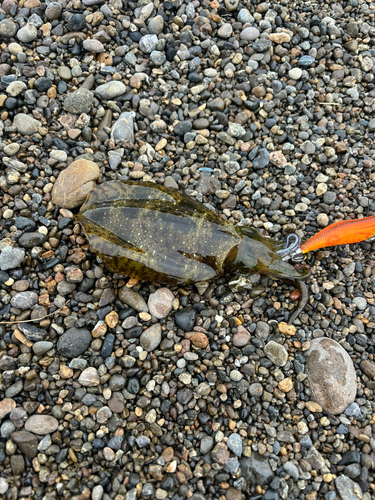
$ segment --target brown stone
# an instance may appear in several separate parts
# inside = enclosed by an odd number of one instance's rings
[[[207,347],[209,343],[207,336],[204,333],[200,332],[193,331],[191,332],[185,332],[185,338],[191,341],[193,345],[199,348],[203,348],[203,349]]]
[[[361,369],[369,378],[374,379],[375,379],[375,363],[368,360],[365,360],[360,363],[360,367]]]
[[[125,408],[123,395],[119,392],[114,392],[111,397],[108,401],[108,406],[112,412],[117,413],[121,413],[124,409]]]
[[[322,406],[323,409],[333,414],[338,414],[343,412],[355,399],[357,388],[356,379],[356,375],[352,360],[348,354],[340,344],[333,340],[328,338],[318,338],[311,341],[310,347],[305,356],[307,360],[306,366],[312,397],[312,399]]]
[[[251,336],[249,332],[241,325],[240,324],[237,328],[237,333],[234,334],[232,341],[234,346],[239,347],[243,347],[249,343]]]
[[[288,33],[280,32],[282,33],[273,33],[269,35],[269,39],[275,43],[280,44],[284,43],[288,43],[290,40],[290,35],[286,34]]]
[[[95,187],[95,182],[99,176],[99,168],[97,164],[91,161],[84,159],[80,159],[75,161],[64,170],[60,174],[52,190],[52,200],[55,204],[65,208],[74,208],[80,206],[85,200],[87,196]]]
[[[5,398],[1,401],[0,402],[0,419],[2,419],[7,415],[16,407],[16,403],[13,399],[9,398]]]

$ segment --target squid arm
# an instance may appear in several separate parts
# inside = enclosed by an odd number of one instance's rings
[[[300,246],[301,253],[305,253],[327,247],[361,242],[375,235],[375,215],[360,219],[343,221],[339,221],[330,225],[319,232]]]

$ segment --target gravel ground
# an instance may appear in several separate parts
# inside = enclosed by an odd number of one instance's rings
[[[95,185],[111,179],[149,180],[182,190],[235,224],[250,225],[281,242],[293,231],[305,239],[334,221],[374,214],[375,48],[374,4],[364,0],[280,2],[191,1],[61,0],[57,2],[2,0],[0,11],[0,225],[0,497],[5,499],[124,500],[148,499],[237,500],[370,500],[375,494],[374,246],[371,242],[314,252],[306,260],[312,269],[309,304],[291,327],[284,323],[299,294],[289,286],[256,275],[241,283],[228,276],[198,287],[168,287],[155,283],[135,283],[107,271],[88,249],[87,240],[74,215]]]

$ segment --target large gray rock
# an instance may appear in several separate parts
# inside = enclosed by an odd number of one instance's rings
[[[240,464],[242,472],[242,477],[245,478],[247,491],[249,491],[250,487],[258,485],[263,486],[268,485],[272,480],[274,476],[268,461],[267,457],[263,456],[258,453],[253,451],[250,458],[246,457],[242,457],[240,460]]]
[[[319,404],[327,411],[333,414],[338,414],[343,412],[355,399],[357,387],[355,370],[351,358],[341,345],[333,340],[328,338],[318,338],[311,341],[310,349],[305,354],[307,360],[306,367],[312,395],[312,399]]]

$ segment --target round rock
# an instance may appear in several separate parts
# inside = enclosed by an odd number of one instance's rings
[[[52,200],[55,204],[65,208],[74,208],[81,205],[85,200],[88,194],[94,189],[96,180],[99,176],[99,168],[97,164],[89,160],[83,159],[78,159],[72,163],[64,170],[60,174],[54,185],[52,192]]]
[[[55,417],[48,415],[33,415],[27,419],[25,423],[25,429],[30,432],[40,435],[44,435],[49,434],[55,432],[58,427],[58,421]]]
[[[74,358],[79,355],[86,351],[91,342],[92,338],[91,333],[86,329],[73,327],[66,331],[59,339],[57,345],[57,351],[63,356],[69,358]]]
[[[94,387],[99,385],[100,384],[100,380],[99,375],[95,367],[88,367],[83,371],[78,379],[78,382],[82,385],[88,387]]]
[[[307,360],[306,367],[312,395],[312,399],[319,404],[324,409],[332,414],[337,414],[341,413],[354,401],[357,389],[356,380],[356,375],[352,360],[348,354],[340,344],[333,340],[328,338],[318,338],[311,341],[310,348],[305,354]]]
[[[288,354],[284,346],[274,341],[270,341],[264,348],[264,351],[267,357],[276,365],[281,367],[285,365],[288,359]]]
[[[165,318],[169,314],[172,309],[172,305],[174,298],[173,293],[167,288],[160,288],[155,292],[150,295],[148,302],[149,313],[159,319]]]
[[[25,26],[20,29],[17,33],[17,37],[21,42],[25,43],[29,43],[33,41],[37,38],[37,29],[33,23],[27,23]]]

